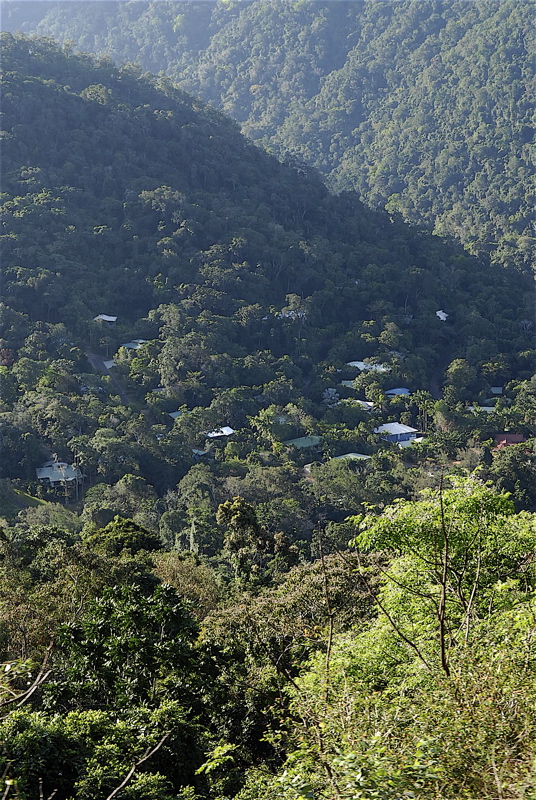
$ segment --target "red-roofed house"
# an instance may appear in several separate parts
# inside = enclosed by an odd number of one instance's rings
[[[499,433],[494,436],[496,447],[495,449],[502,449],[505,447],[510,445],[522,443],[526,441],[526,438],[522,434],[508,433]]]

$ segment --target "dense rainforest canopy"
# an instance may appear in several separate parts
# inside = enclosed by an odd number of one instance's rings
[[[462,241],[474,252],[487,252],[502,263],[529,264],[534,241],[531,225],[533,204],[530,151],[533,127],[534,65],[533,2],[518,0],[366,2],[288,2],[261,0],[253,2],[44,2],[5,3],[3,28],[50,36],[79,48],[169,76],[181,87],[226,112],[240,123],[244,134],[283,157],[291,157],[317,167],[337,190],[356,189],[368,203]]]
[[[524,270],[469,253],[451,240],[405,225],[396,214],[367,208],[353,192],[331,195],[314,169],[279,161],[242,136],[236,123],[183,92],[167,78],[58,47],[49,39],[2,36],[2,286],[0,320],[0,790],[6,800],[271,800],[383,798],[527,800],[534,794],[536,725],[534,636],[536,467],[534,448],[536,406],[530,284]],[[420,434],[407,449],[384,440],[378,430],[389,423]]]

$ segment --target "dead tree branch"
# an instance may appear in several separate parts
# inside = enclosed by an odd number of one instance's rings
[[[131,768],[119,786],[107,796],[106,800],[111,800],[118,795],[121,790],[126,786],[133,776],[138,767],[153,756],[161,747],[170,735],[171,732],[167,732],[153,748],[148,748],[141,758],[134,762]]]

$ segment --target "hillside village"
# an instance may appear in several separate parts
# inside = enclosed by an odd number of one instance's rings
[[[505,447],[524,444],[530,439],[534,409],[521,411],[515,401],[521,387],[514,383],[508,387],[485,384],[472,394],[463,386],[458,386],[457,402],[450,407],[442,397],[434,397],[424,388],[414,384],[411,389],[392,385],[405,357],[399,351],[391,351],[391,365],[373,359],[349,361],[340,365],[322,365],[320,375],[333,375],[335,386],[325,386],[320,397],[311,398],[308,419],[299,419],[284,406],[271,404],[267,409],[263,396],[252,397],[259,409],[264,408],[264,424],[271,424],[270,447],[300,468],[311,481],[312,466],[341,461],[346,468],[365,470],[373,455],[383,451],[396,452],[401,449],[404,467],[411,470],[423,463],[440,463],[443,470],[449,462],[455,463],[459,452],[469,445],[476,452],[489,453],[486,459],[496,458]],[[136,396],[135,407],[161,420],[162,433],[157,434],[159,443],[173,435],[177,420],[179,429],[191,412],[200,417],[210,409],[181,407],[172,411],[176,396],[175,387],[155,386],[142,394],[132,379],[132,359],[143,355],[145,344],[150,349],[155,342],[142,338],[136,338],[120,344],[112,359],[101,359],[101,372],[119,382],[129,395]],[[193,434],[195,445],[178,454],[192,463],[214,463],[225,458],[226,446],[249,439],[250,445],[240,449],[246,457],[263,445],[252,436],[251,416],[244,425],[233,429],[226,417],[213,417],[217,426],[210,430],[197,429]],[[66,503],[80,500],[82,486],[87,490],[92,483],[77,464],[62,462],[56,457],[36,468],[36,476],[41,487],[55,490],[52,495]],[[115,327],[117,316],[98,314],[93,322]],[[105,385],[80,386],[80,394],[105,390]],[[338,436],[331,430],[334,418],[338,418]],[[439,310],[436,314],[441,321],[446,321],[448,314]],[[116,337],[112,334],[107,337],[106,349]],[[447,394],[452,387],[445,375]],[[528,443],[525,452],[529,456],[532,446]],[[357,442],[361,446],[359,451],[354,450]],[[31,492],[30,482],[24,487]]]

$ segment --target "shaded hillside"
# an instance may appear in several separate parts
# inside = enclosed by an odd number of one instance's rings
[[[482,0],[478,2],[254,3],[75,3],[6,4],[3,26],[49,35],[91,52],[106,53],[119,61],[139,62],[145,70],[163,71],[185,89],[205,99],[239,121],[245,134],[285,157],[290,155],[317,167],[338,190],[356,189],[368,203],[400,213],[404,219],[456,237],[475,251],[487,251],[503,263],[527,264],[530,260],[532,206],[530,151],[533,102],[533,3],[515,0],[498,3]]]
[[[173,88],[164,79],[138,76],[131,68],[117,69],[111,63],[66,55],[45,41],[29,41],[4,36],[4,245],[7,298],[17,309],[39,317],[71,322],[92,317],[104,304],[133,319],[161,302],[196,293],[196,286],[205,285],[203,307],[229,316],[245,304],[282,305],[291,292],[312,304],[309,316],[320,329],[335,328],[324,344],[359,320],[373,317],[405,325],[414,344],[441,345],[444,333],[431,324],[436,307],[444,305],[454,314],[460,306],[458,325],[450,332],[451,342],[466,346],[470,335],[477,335],[465,312],[472,307],[485,319],[491,307],[488,294],[502,288],[500,313],[519,319],[519,291],[506,273],[496,273],[436,238],[413,232],[365,209],[353,195],[332,197],[314,175],[282,165],[243,139],[232,122]]]

